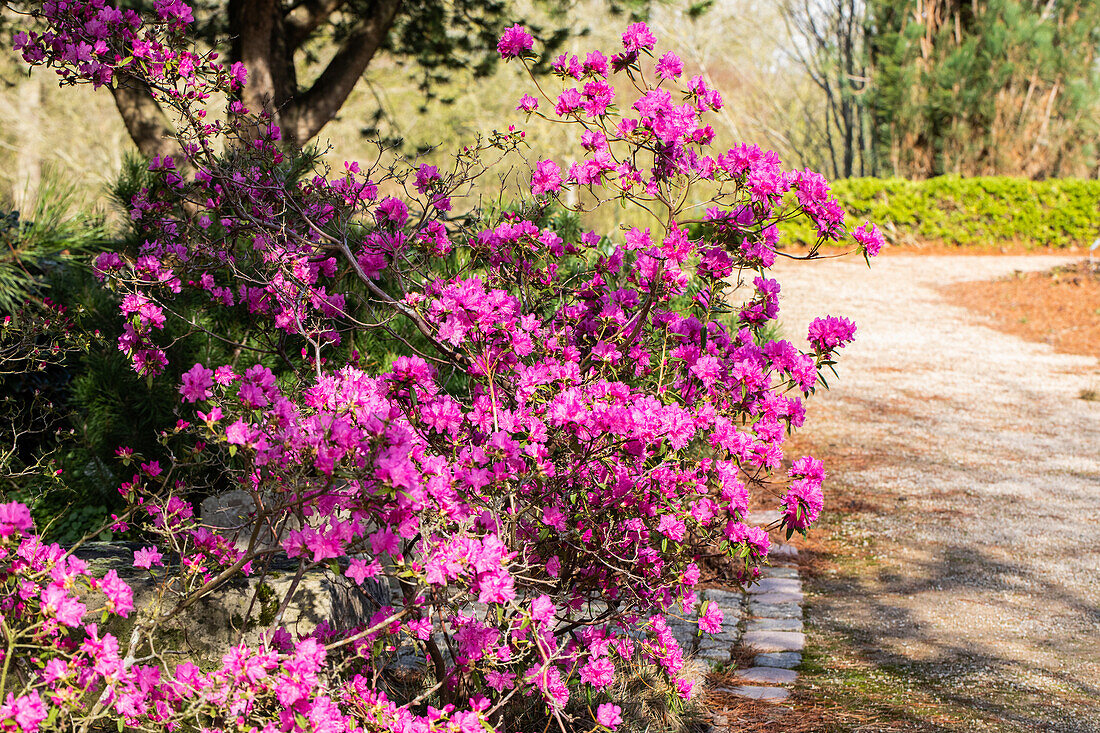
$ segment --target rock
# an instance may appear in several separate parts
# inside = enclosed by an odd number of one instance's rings
[[[218,660],[240,637],[252,644],[273,625],[282,600],[290,589],[297,569],[297,562],[282,562],[274,565],[261,583],[259,572],[247,577],[240,574],[169,622],[161,629],[162,643],[194,659]],[[323,567],[304,573],[296,588],[294,598],[284,611],[280,625],[293,634],[307,634],[323,622],[337,629],[350,628],[366,623],[383,602],[388,604],[392,598],[388,584],[357,586],[349,579]],[[178,565],[166,558],[167,567],[155,568],[156,578],[147,571],[133,567],[133,551],[140,547],[132,543],[89,543],[74,553],[88,563],[94,575],[100,576],[112,568],[133,589],[136,610],[155,602],[160,579],[171,573],[178,573]],[[127,638],[134,619],[116,621],[118,628],[109,629],[121,639]],[[84,601],[90,609],[102,606],[101,595],[86,594]],[[162,611],[171,610],[171,598],[166,598]]]
[[[751,595],[761,595],[776,592],[802,592],[801,581],[796,578],[769,578],[765,577],[747,588],[747,592]]]
[[[769,566],[762,568],[763,576],[767,578],[799,578],[799,572],[797,568],[788,567]]]
[[[750,609],[753,604],[764,605],[802,604],[804,597],[800,590],[792,591],[773,591],[750,596]]]
[[[755,659],[755,666],[762,666],[790,669],[800,666],[802,659],[801,654],[797,652],[779,652],[775,653],[766,653],[758,654]]]
[[[781,702],[785,700],[789,697],[790,693],[787,689],[778,687],[741,685],[737,687],[729,688],[718,688],[719,691],[751,699],[770,702]]]
[[[788,619],[800,619],[802,616],[802,609],[801,604],[793,602],[789,602],[778,604],[773,604],[763,603],[750,599],[749,606],[749,615],[759,618]]]
[[[762,630],[746,632],[742,638],[742,643],[761,652],[793,652],[802,650],[805,642],[804,634],[800,632]]]
[[[701,660],[714,664],[723,664],[731,662],[732,646],[728,645],[701,645],[694,655],[695,658]]]
[[[717,589],[709,589],[702,592],[703,599],[718,604],[725,614],[728,610],[732,613],[740,613],[740,609],[743,597],[743,593],[736,591],[729,591]]]
[[[795,670],[773,667],[754,667],[747,669],[735,671],[736,676],[747,683],[769,685],[784,685],[791,684],[796,681],[798,674]]]
[[[798,557],[798,551],[792,544],[779,544],[772,547],[769,553],[769,558],[776,560],[792,560]]]
[[[745,631],[803,631],[803,622],[799,619],[773,618],[761,618],[749,620]]]
[[[236,547],[241,550],[247,548],[253,529],[253,517],[255,510],[255,503],[250,492],[238,489],[234,489],[205,498],[200,505],[200,521],[203,526],[233,542]],[[271,549],[279,546],[279,535],[268,527],[263,527],[257,538],[257,549]],[[299,526],[296,519],[289,517],[283,521],[291,523],[282,529],[293,529]]]
[[[764,526],[774,524],[781,520],[782,514],[776,510],[763,510],[759,511],[750,512],[746,518],[746,522],[751,525],[760,526]]]

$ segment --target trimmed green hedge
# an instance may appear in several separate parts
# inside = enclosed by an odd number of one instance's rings
[[[1007,246],[1029,248],[1051,248],[1086,247],[1100,235],[1100,180],[1070,179],[1031,180],[1022,178],[945,176],[921,181],[898,179],[856,178],[834,181],[833,190],[847,212],[850,227],[867,219],[880,225],[890,244],[938,244],[984,248]],[[789,240],[810,244],[814,235],[806,226],[788,230]]]

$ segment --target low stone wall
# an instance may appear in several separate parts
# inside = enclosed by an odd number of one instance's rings
[[[196,658],[220,658],[225,649],[243,640],[252,644],[272,628],[281,601],[289,591],[297,570],[296,562],[277,563],[262,577],[258,571],[250,577],[238,576],[196,603],[166,625],[161,637],[174,649]],[[298,584],[293,601],[285,608],[280,625],[293,634],[308,634],[323,622],[339,630],[364,625],[383,603],[389,603],[389,587],[357,586],[353,581],[326,568],[316,568],[305,573]],[[154,573],[133,567],[133,552],[141,546],[130,543],[87,543],[75,553],[88,563],[95,575],[100,576],[113,568],[133,589],[135,609],[152,606],[167,610],[173,599],[158,597],[162,577],[179,570],[175,565],[155,569]],[[110,631],[124,641],[134,620],[132,614],[129,623],[119,622]],[[102,606],[102,596],[83,599],[90,609]]]

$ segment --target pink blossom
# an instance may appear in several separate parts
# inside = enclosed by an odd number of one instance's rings
[[[134,551],[134,567],[149,569],[154,565],[163,565],[163,556],[158,550],[153,547],[147,547],[142,549]]]
[[[656,43],[656,38],[645,23],[640,22],[630,25],[622,37],[623,47],[628,52],[636,52],[645,49],[651,49]]]
[[[555,607],[550,597],[544,594],[534,599],[531,603],[531,616],[533,620],[540,622],[549,622],[553,620],[555,611]]]
[[[40,725],[49,715],[45,704],[37,691],[33,691],[17,698],[10,692],[4,706],[10,710],[9,714],[14,720],[19,729],[27,733],[34,733],[38,730]],[[0,709],[0,718],[5,717]]]
[[[408,218],[408,209],[404,202],[395,197],[386,197],[379,205],[377,211],[377,216],[380,222],[390,223],[399,226],[403,226],[406,222]]]
[[[533,47],[534,39],[524,27],[517,24],[507,29],[499,40],[497,48],[502,58],[506,59],[518,57],[530,51]]]
[[[591,685],[597,689],[601,689],[610,685],[614,681],[615,673],[615,667],[610,659],[605,657],[592,660],[580,669],[580,678],[581,682]]]
[[[133,592],[129,585],[120,578],[115,570],[110,569],[97,584],[107,598],[107,610],[125,618],[133,608]]]
[[[816,349],[826,354],[831,353],[834,349],[843,347],[854,339],[856,328],[854,324],[846,318],[829,316],[824,318],[816,318],[809,326],[807,339]]]
[[[863,248],[867,255],[874,257],[878,254],[885,242],[885,238],[877,226],[869,222],[866,222],[852,231],[852,236]]]
[[[350,578],[360,585],[368,578],[376,577],[382,570],[381,565],[375,560],[368,561],[361,558],[352,558],[349,562],[349,566],[345,572],[346,577]]]
[[[818,519],[824,503],[822,490],[819,482],[809,479],[795,479],[789,486],[787,491],[782,500],[784,512],[784,521],[788,526],[798,530],[804,530]]]
[[[79,626],[87,607],[75,598],[71,597],[67,589],[60,585],[50,584],[43,590],[41,598],[41,607],[43,612],[56,618],[58,622],[66,626],[73,627]]]
[[[5,504],[0,504],[0,537],[7,537],[16,532],[25,532],[33,527],[33,522],[28,506],[18,502],[10,502]]]
[[[663,79],[673,79],[678,77],[682,74],[683,68],[683,64],[679,56],[672,52],[667,52],[661,56],[656,66],[656,72],[659,77]]]
[[[599,725],[615,730],[623,721],[620,707],[611,703],[604,703],[598,706],[596,719]]]
[[[711,602],[707,602],[705,611],[699,618],[698,623],[700,630],[709,634],[717,634],[721,632],[723,620],[723,613],[716,603]]]
[[[561,188],[562,183],[562,179],[560,167],[553,160],[543,160],[538,163],[533,174],[531,183],[532,193],[538,195],[555,192]]]

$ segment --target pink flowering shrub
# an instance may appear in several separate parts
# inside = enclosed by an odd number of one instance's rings
[[[94,0],[51,0],[42,7],[47,30],[16,36],[26,61],[55,67],[64,81],[109,85],[124,75],[144,80],[173,109],[186,160],[153,159],[156,182],[134,197],[129,211],[145,242],[137,252],[102,253],[95,269],[118,295],[125,329],[118,345],[140,373],[156,379],[168,360],[160,336],[183,296],[200,296],[210,309],[250,324],[238,363],[195,363],[179,383],[181,421],[171,428],[172,464],[144,463],[120,490],[130,506],[115,526],[139,528],[151,543],[135,553],[134,565],[158,581],[153,603],[142,605],[115,571],[97,579],[77,557],[38,539],[19,505],[0,506],[0,578],[6,648],[0,730],[70,729],[115,719],[135,730],[438,731],[510,730],[553,715],[565,730],[615,729],[629,713],[630,701],[610,697],[625,666],[642,661],[660,672],[669,691],[686,699],[685,659],[667,621],[694,608],[700,573],[696,547],[716,547],[736,563],[738,580],[751,580],[768,557],[768,534],[745,523],[750,490],[768,490],[787,473],[782,520],[790,531],[805,531],[822,510],[822,464],[806,456],[784,470],[783,441],[804,421],[804,401],[855,328],[844,319],[819,319],[810,327],[811,352],[762,336],[779,311],[779,284],[766,274],[779,255],[777,221],[807,216],[825,242],[845,240],[844,216],[817,173],[784,170],[775,154],[747,144],[716,153],[708,117],[724,101],[669,52],[653,62],[656,39],[644,23],[630,26],[617,53],[558,58],[553,64],[562,91],[518,100],[520,111],[575,126],[580,146],[575,162],[533,161],[521,203],[492,216],[476,207],[494,164],[513,165],[524,138],[515,128],[459,152],[449,167],[356,165],[292,176],[298,152],[281,148],[278,128],[234,99],[248,72],[194,51],[185,40],[191,12],[178,0],[159,2],[152,22]],[[297,569],[273,622],[206,669],[163,653],[163,625],[244,574],[263,577],[275,557],[289,558]],[[279,622],[305,572],[336,566],[348,583],[387,588],[372,618],[361,624],[292,636]],[[650,227],[567,238],[540,221],[568,189],[584,189],[595,205],[617,201],[652,213]],[[211,532],[185,498],[190,478],[211,469],[252,496],[253,512],[239,533]],[[352,347],[366,331],[391,340],[405,354],[380,373],[362,367]],[[528,66],[536,44],[524,28],[512,27],[499,42],[501,56]],[[402,648],[417,658],[422,688],[410,696],[391,684]],[[706,634],[722,630],[722,612],[710,606],[698,622]],[[132,621],[123,639],[104,629],[118,616]],[[876,230],[863,228],[858,245],[871,255]],[[616,77],[632,89],[633,102],[617,101]],[[216,119],[208,110],[224,98],[227,115]]]

